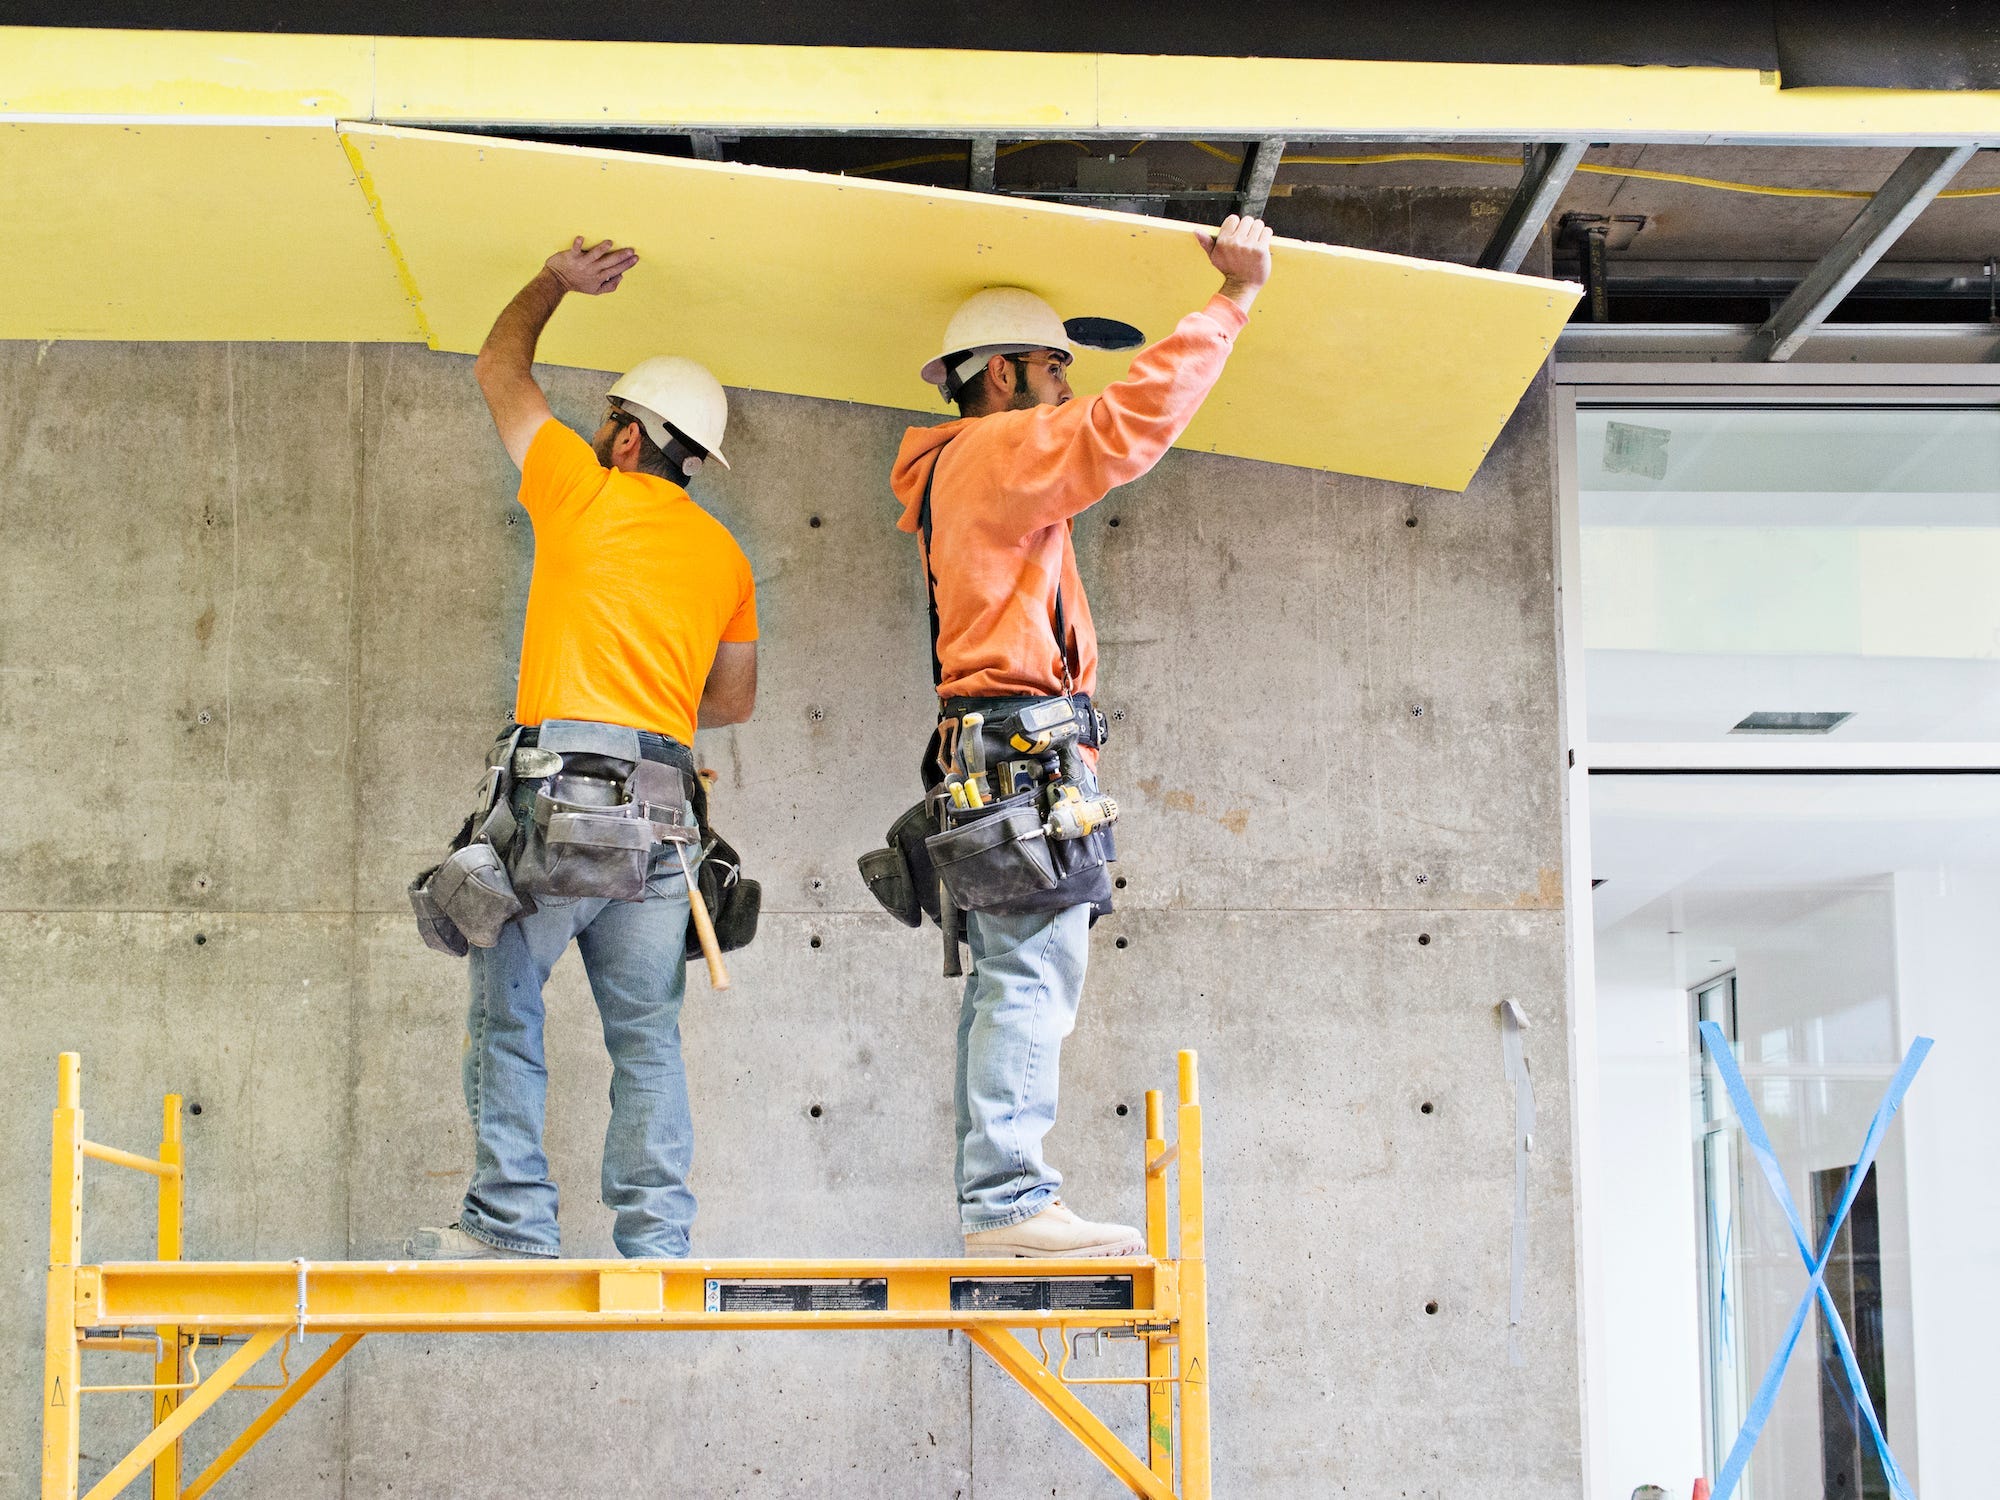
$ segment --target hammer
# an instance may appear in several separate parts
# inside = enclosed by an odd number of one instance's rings
[[[690,906],[690,913],[707,968],[712,989],[719,991],[729,990],[731,982],[724,964],[711,916],[696,879],[685,858],[685,846],[677,843],[675,847],[684,873]],[[717,778],[714,770],[703,770],[700,774],[712,789]]]

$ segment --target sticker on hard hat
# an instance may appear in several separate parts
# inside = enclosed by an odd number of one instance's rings
[[[1093,350],[1118,351],[1139,347],[1145,340],[1142,332],[1134,326],[1114,319],[1095,317],[1078,317],[1065,320],[1065,331],[1074,343]]]

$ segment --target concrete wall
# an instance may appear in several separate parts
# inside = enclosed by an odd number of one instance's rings
[[[1579,1491],[1548,392],[1538,384],[1464,497],[1183,453],[1078,521],[1078,546],[1104,636],[1108,784],[1125,805],[1122,911],[1102,925],[1052,1151],[1086,1213],[1139,1215],[1142,1090],[1170,1084],[1174,1048],[1201,1048],[1209,1122],[1218,1493],[1240,1498]],[[160,1090],[185,1092],[196,1258],[384,1257],[413,1224],[449,1219],[471,1156],[457,1090],[464,975],[412,933],[401,888],[455,826],[483,745],[507,709],[532,539],[463,360],[400,347],[0,345],[0,722],[12,787],[0,806],[0,984],[14,1037],[0,1064],[0,1160],[13,1193],[0,1295],[0,1491],[32,1489],[49,1108],[56,1051],[81,1050],[91,1135],[131,1146],[155,1139]],[[731,422],[732,473],[696,492],[742,539],[757,569],[765,631],[759,716],[698,746],[721,774],[716,816],[766,883],[765,929],[722,996],[692,975],[685,1022],[697,1131],[698,1255],[953,1254],[948,1105],[955,989],[937,976],[937,946],[874,910],[851,863],[909,800],[930,709],[920,579],[883,484],[905,417],[886,411],[739,393]],[[508,1493],[921,1496],[1107,1496],[1121,1491],[1022,1394],[946,1335],[388,1339],[368,1343],[257,1452],[231,1492],[313,1497]],[[573,954],[552,981],[550,1144],[572,1255],[611,1253],[595,1186],[609,1071]],[[1513,1136],[1494,1002],[1520,1000],[1538,1093],[1525,1368],[1506,1357]],[[1361,227],[1383,248],[1475,246],[1493,203],[1450,194],[1317,202],[1295,198],[1294,216]],[[86,1256],[141,1254],[150,1221],[138,1188],[92,1168]],[[603,377],[545,371],[559,416],[589,424]],[[113,1461],[122,1397],[96,1396],[86,1474]],[[1136,1439],[1136,1397],[1097,1402]]]

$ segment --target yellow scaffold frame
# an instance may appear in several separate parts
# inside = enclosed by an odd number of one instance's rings
[[[153,1399],[154,1428],[82,1498],[111,1500],[151,1468],[151,1500],[198,1500],[368,1333],[960,1329],[1135,1493],[1149,1500],[1212,1500],[1201,1118],[1195,1053],[1180,1052],[1177,1141],[1165,1141],[1162,1093],[1145,1097],[1145,1257],[1116,1259],[958,1259],[657,1261],[505,1260],[467,1262],[182,1262],[184,1186],[180,1095],[165,1095],[162,1139],[156,1159],[102,1145],[84,1138],[79,1055],[61,1054],[53,1134],[41,1500],[78,1500],[82,1396],[104,1392],[145,1392]],[[82,1165],[89,1158],[151,1174],[158,1182],[158,1259],[87,1266],[82,1261]],[[277,1391],[267,1405],[193,1482],[182,1483],[180,1441],[190,1426],[232,1388]],[[810,1310],[720,1307],[716,1288],[761,1283],[808,1284],[866,1282],[886,1306]],[[1080,1279],[1131,1285],[1130,1308],[1042,1288],[1045,1311],[979,1306],[978,1283],[1062,1283]],[[1146,1392],[1148,1441],[1143,1461],[1076,1395],[1076,1386],[1130,1385]],[[1145,1344],[1145,1376],[1081,1378],[1067,1374],[1074,1341],[1089,1336],[1131,1337]],[[82,1356],[90,1350],[152,1355],[152,1377],[145,1383],[84,1385]],[[310,1333],[333,1334],[333,1343],[295,1375],[281,1354],[278,1384],[239,1384],[272,1349]],[[1168,1173],[1179,1170],[1179,1256],[1170,1258]],[[203,1346],[237,1346],[204,1377],[196,1360]],[[1019,1331],[1034,1331],[1032,1352]]]

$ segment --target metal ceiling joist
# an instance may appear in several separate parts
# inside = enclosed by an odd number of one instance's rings
[[[979,135],[970,142],[968,184],[972,191],[994,192],[996,179],[998,138],[991,135]]]
[[[1787,361],[1978,150],[1976,143],[1949,147],[1924,147],[1913,150],[1878,192],[1869,200],[1841,238],[1751,339],[1742,354],[1745,361]]]
[[[1264,138],[1253,142],[1244,160],[1236,210],[1240,215],[1261,216],[1265,211],[1287,144],[1283,138]]]
[[[1537,239],[1585,153],[1587,142],[1567,142],[1558,144],[1542,143],[1527,147],[1522,178],[1514,196],[1478,262],[1482,268],[1510,272],[1518,271],[1527,253]]]

